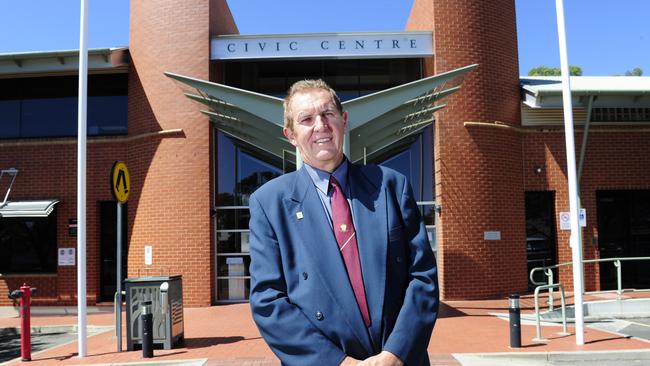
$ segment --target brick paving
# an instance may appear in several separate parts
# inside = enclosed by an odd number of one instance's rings
[[[576,346],[574,335],[557,335],[561,327],[545,326],[542,332],[547,342],[534,342],[535,326],[522,325],[522,349],[509,349],[509,323],[489,313],[507,313],[507,299],[476,301],[448,301],[444,303],[429,346],[432,365],[459,365],[452,353],[528,352],[619,350],[649,349],[650,343],[614,334],[587,328],[585,333],[586,345]],[[266,366],[279,364],[261,337],[252,320],[248,304],[233,304],[199,308],[185,308],[185,343],[182,347],[169,350],[155,349],[153,361],[167,361],[207,358],[206,366],[234,365],[239,366]],[[86,358],[78,359],[76,341],[34,355],[30,364],[37,366],[54,365],[109,364],[146,361],[141,358],[141,351],[116,353],[116,338],[113,331],[88,337]],[[75,315],[55,316],[33,316],[32,326],[76,324],[77,319]],[[113,315],[109,313],[88,315],[87,321],[89,325],[113,325]],[[20,319],[14,316],[0,318],[0,327],[18,327]],[[532,311],[532,297],[522,297],[522,308],[524,312]],[[123,336],[123,349],[126,350],[126,336]],[[21,361],[13,361],[9,365],[19,365]],[[570,327],[569,332],[575,331]]]

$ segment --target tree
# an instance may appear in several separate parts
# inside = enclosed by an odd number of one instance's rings
[[[543,65],[541,66],[535,67],[529,70],[528,75],[531,76],[561,76],[561,69],[556,67],[557,68],[551,68]],[[571,76],[582,76],[582,71],[581,67],[574,65],[570,65],[569,72]]]
[[[643,71],[641,68],[637,67],[630,71],[629,70],[625,72],[625,76],[641,76],[643,75]]]

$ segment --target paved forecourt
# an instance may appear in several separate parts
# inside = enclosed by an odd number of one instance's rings
[[[550,362],[549,354],[561,355],[565,354],[587,360],[594,351],[629,351],[621,354],[620,358],[644,357],[650,347],[650,342],[614,332],[586,328],[586,345],[576,346],[574,335],[560,335],[561,327],[557,325],[545,325],[542,330],[545,342],[532,341],[535,336],[535,326],[527,322],[522,325],[522,349],[509,349],[509,326],[507,321],[491,314],[507,312],[507,299],[480,301],[450,301],[441,305],[441,311],[429,347],[432,363],[439,365],[469,365],[508,364],[508,355],[517,356],[516,361],[526,357],[531,362]],[[182,347],[169,350],[155,349],[153,359],[142,359],[142,351],[122,352],[118,354],[114,330],[89,336],[87,344],[87,357],[81,359],[76,356],[77,340],[43,351],[33,353],[31,365],[49,365],[131,364],[143,362],[159,364],[212,365],[279,365],[269,348],[265,344],[252,320],[248,304],[232,304],[200,308],[185,308],[185,343]],[[36,327],[59,325],[76,325],[76,315],[33,315],[32,325]],[[88,324],[97,327],[114,325],[113,315],[109,313],[88,314]],[[20,319],[14,314],[0,313],[0,328],[19,327]],[[521,301],[523,313],[530,313],[533,306],[532,298],[525,296]],[[11,365],[20,365],[19,359],[5,363]],[[123,339],[123,349],[126,350],[126,335]]]

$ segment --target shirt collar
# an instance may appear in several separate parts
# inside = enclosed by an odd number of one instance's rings
[[[330,177],[332,174],[339,183],[343,191],[344,192],[348,192],[348,160],[344,157],[342,163],[337,167],[333,173],[331,173],[313,167],[305,163],[304,165],[309,175],[317,189],[324,193],[326,195],[328,194],[329,182]]]

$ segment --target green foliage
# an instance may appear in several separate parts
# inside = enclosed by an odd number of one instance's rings
[[[531,69],[528,73],[529,76],[561,76],[561,69],[556,67],[557,68],[551,68],[543,65]],[[574,65],[570,65],[570,69],[569,72],[571,76],[582,76],[582,71],[581,67]]]
[[[641,68],[637,67],[630,71],[629,70],[625,72],[625,76],[641,76],[643,75],[643,71]]]
[[[570,75],[573,76],[582,76],[583,72],[581,68],[581,67],[575,65],[571,65],[569,66],[570,70]]]

